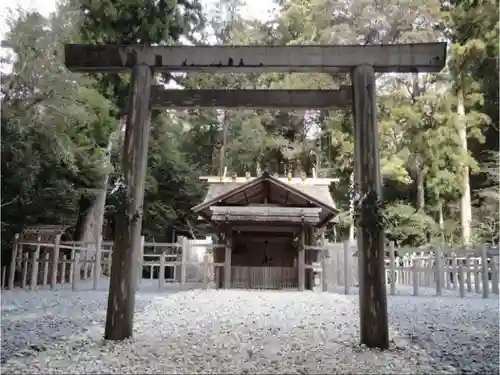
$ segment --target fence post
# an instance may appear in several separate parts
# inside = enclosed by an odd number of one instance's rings
[[[78,289],[78,285],[80,280],[80,274],[79,265],[80,251],[75,249],[74,251],[74,255],[72,261],[73,274],[72,285],[72,291],[76,291]]]
[[[207,249],[204,255],[204,275],[203,273],[204,278],[204,280],[203,278],[205,288],[208,289],[209,285],[209,279],[208,275],[209,271],[209,256],[208,251]]]
[[[351,282],[350,261],[350,250],[351,245],[350,240],[346,240],[348,241],[344,241],[344,291],[346,295],[350,293],[349,292]]]
[[[466,281],[467,279],[467,292],[471,293],[472,291],[472,273],[471,269],[473,266],[473,262],[471,258],[466,254],[466,258],[467,274]]]
[[[232,236],[232,232],[233,231],[230,230],[226,231],[225,242],[224,276],[224,289],[230,289],[231,287],[231,280],[232,248],[233,241]]]
[[[426,287],[430,288],[432,285],[434,277],[433,268],[433,263],[434,261],[432,252],[429,252],[427,255],[426,268],[427,279],[426,283]]]
[[[425,271],[424,264],[425,262],[423,258],[423,252],[421,252],[416,256],[420,257],[420,260],[418,264],[420,269],[418,272],[419,277],[418,278],[418,282],[419,286],[424,286]]]
[[[89,276],[89,265],[90,267],[89,260],[90,252],[89,250],[90,244],[86,243],[88,244],[81,244],[85,247],[84,258],[84,262],[83,266],[84,272],[83,280],[87,280]]]
[[[48,247],[47,249],[43,255],[43,267],[42,282],[42,286],[46,286],[48,281],[49,266],[50,258],[50,254],[48,251]]]
[[[93,278],[94,276],[93,285],[93,289],[96,290],[98,289],[99,283],[101,276],[102,246],[102,239],[103,241],[102,235],[98,235],[96,238],[96,245],[95,260]]]
[[[413,295],[418,297],[419,293],[419,279],[420,273],[419,275],[420,265],[420,260],[415,257],[413,257],[412,271],[413,285]]]
[[[304,227],[301,227],[299,235],[299,240],[297,258],[298,283],[298,287],[299,291],[305,291],[305,248],[304,250],[305,244],[305,232]]]
[[[140,241],[139,254],[138,265],[137,284],[137,285],[139,289],[142,280],[143,274],[144,251],[145,243],[145,237],[141,235]]]
[[[322,287],[322,291],[324,292],[328,292],[329,290],[329,278],[331,278],[330,265],[331,264],[330,257],[330,250],[326,248],[323,248],[322,255]]]
[[[165,251],[162,251],[159,255],[159,290],[161,290],[164,288],[165,278]]]
[[[341,266],[343,262],[342,259],[342,255],[340,251],[341,250],[341,246],[336,246],[335,249],[335,256],[336,260],[334,263],[334,268],[335,276],[334,274],[335,282],[335,287],[339,287],[342,283],[341,272],[343,272]],[[342,245],[343,248],[343,244],[339,244]]]
[[[410,286],[413,284],[412,281],[412,273],[413,257],[411,252],[406,253],[404,259],[405,264],[404,268],[405,280],[405,284]]]
[[[460,297],[463,298],[465,297],[464,275],[464,269],[463,262],[460,262],[458,266],[458,277],[459,289]]]
[[[189,246],[189,242],[187,237],[182,237],[181,242],[181,266],[180,283],[181,289],[183,288],[186,282],[186,268],[187,254],[189,250],[188,248]]]
[[[319,241],[319,245],[321,248],[319,255],[320,257],[322,270],[321,275],[321,288],[322,292],[327,292],[328,287],[328,283],[327,264],[328,260],[327,255],[328,257],[328,251],[325,247],[325,231],[321,229]]]
[[[60,241],[61,235],[57,234],[55,238],[55,240],[54,245],[55,243],[54,250],[52,256],[52,260],[51,279],[51,289],[55,288],[55,287],[57,283],[58,263],[59,259]]]
[[[453,281],[453,288],[456,290],[458,290],[458,282],[457,277],[458,271],[457,267],[458,265],[457,256],[455,252],[453,252],[452,255],[452,273],[451,273]]]
[[[489,280],[488,275],[489,267],[488,267],[486,246],[482,245],[481,248],[481,255],[482,277],[482,294],[483,298],[488,298],[489,296]]]
[[[19,244],[20,240],[20,236],[17,232],[14,236],[13,244],[12,257],[10,266],[9,271],[9,277],[8,286],[9,290],[14,288],[14,284],[16,268],[17,261],[19,250],[22,249],[22,245]]]
[[[37,284],[38,278],[38,273],[40,253],[40,247],[41,237],[39,234],[37,237],[37,243],[35,251],[32,254],[32,262],[31,273],[30,284],[30,288],[32,291],[35,290]]]
[[[407,281],[408,285],[412,285],[413,283],[413,260],[415,256],[415,252],[411,252],[408,257],[407,260],[407,268],[406,266],[407,274]]]
[[[401,265],[401,283],[402,285],[406,285],[407,283],[407,266],[408,266],[407,262],[408,254],[405,254],[400,257]]]
[[[27,281],[27,277],[29,262],[29,254],[30,253],[26,252],[23,255],[23,259],[22,276],[22,280],[21,287],[24,289],[26,287]]]
[[[475,265],[474,266],[474,271],[475,269],[474,275],[475,291],[478,295],[481,291],[481,276],[480,278],[481,272],[481,259],[476,258],[474,261]]]
[[[60,281],[61,285],[64,284],[65,284],[66,278],[66,263],[67,261],[66,254],[63,254],[63,256],[61,260],[60,258],[61,264],[61,274]]]
[[[405,280],[406,280],[405,276],[406,258],[407,255],[406,254],[402,254],[397,258],[399,273],[398,271],[399,277],[399,283],[400,285],[404,285],[406,284]]]
[[[401,284],[401,280],[400,282],[401,277],[399,268],[400,260],[399,256],[397,257],[395,257],[395,284]]]
[[[442,296],[443,276],[444,271],[443,269],[443,265],[442,250],[439,246],[435,250],[435,269],[436,291],[436,295],[438,296]]]
[[[390,293],[391,295],[395,295],[396,291],[396,271],[395,256],[395,252],[394,243],[390,242],[389,246],[389,250],[390,268],[389,266],[390,272]]]
[[[497,295],[499,294],[499,282],[498,267],[498,263],[497,265],[498,257],[494,255],[491,259],[491,263],[492,283],[492,293],[493,293]]]
[[[75,272],[73,261],[75,256],[75,248],[73,244],[71,251],[70,256],[70,258],[71,262],[69,276],[69,282],[72,283],[73,281],[73,276]]]
[[[451,284],[451,259],[448,253],[444,256],[446,260],[444,276],[445,280],[445,289],[451,289],[452,285]]]

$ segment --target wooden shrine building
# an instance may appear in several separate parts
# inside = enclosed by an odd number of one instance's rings
[[[232,288],[282,289],[312,289],[320,284],[314,274],[320,274],[321,255],[317,249],[307,249],[308,246],[316,246],[320,240],[320,230],[338,213],[328,187],[335,179],[295,178],[276,178],[266,172],[257,178],[229,178],[211,177],[201,178],[209,182],[209,189],[203,202],[192,209],[209,222],[220,235],[225,246],[214,250],[214,262],[225,266],[215,268],[215,282],[217,287]]]

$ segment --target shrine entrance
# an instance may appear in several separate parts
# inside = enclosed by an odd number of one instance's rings
[[[320,255],[316,250],[315,256],[306,256],[305,247],[309,245],[316,245],[314,234],[326,225],[338,212],[329,192],[329,186],[333,179],[309,179],[275,178],[266,172],[261,176],[238,182],[234,179],[213,179],[210,183],[206,200],[192,209],[212,224],[223,236],[224,248],[215,249],[214,263],[224,263],[224,271],[216,272],[215,286],[226,288],[279,289],[313,289],[312,262],[319,261]]]
[[[361,197],[357,235],[359,254],[360,296],[360,341],[369,347],[388,348],[389,343],[384,261],[384,230],[378,223],[378,213],[370,207],[380,199],[382,187],[379,150],[379,132],[376,113],[376,88],[375,73],[402,72],[438,72],[444,68],[446,60],[446,42],[396,45],[260,46],[154,46],[132,45],[65,45],[65,65],[72,71],[99,73],[111,73],[132,72],[123,160],[126,209],[117,222],[119,236],[113,258],[105,338],[119,340],[132,336],[138,258],[139,254],[151,110],[153,106],[182,107],[240,107],[251,108],[257,105],[287,108],[331,108],[337,105],[336,98],[344,105],[352,99],[356,194]],[[154,90],[154,72],[167,72],[273,72],[318,72],[351,74],[352,90],[313,91],[309,90],[220,90],[196,91],[171,90],[162,95]],[[299,289],[302,284],[303,273],[299,271]],[[230,280],[230,271],[228,266],[224,278]],[[304,255],[299,251],[299,269]],[[302,230],[301,242],[306,236]]]

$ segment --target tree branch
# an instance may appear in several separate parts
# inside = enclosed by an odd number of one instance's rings
[[[18,201],[19,200],[19,196],[16,196],[15,198],[5,203],[0,204],[0,208],[2,208],[9,205],[14,203]]]

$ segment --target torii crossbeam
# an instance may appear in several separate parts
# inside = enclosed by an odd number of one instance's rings
[[[441,70],[445,63],[442,59],[446,57],[446,43],[426,43],[428,44],[346,45],[272,46],[164,46],[152,47],[136,45],[66,45],[65,60],[67,67],[74,71],[93,72],[113,72],[129,70],[138,65],[148,65],[157,71],[178,72],[200,71],[213,72],[339,72],[350,73],[354,66],[369,65],[377,72],[432,72]]]
[[[194,107],[207,108],[243,108],[252,109],[263,108],[286,109],[344,109],[352,105],[352,91],[350,87],[342,87],[337,90],[239,90],[210,90],[206,89],[198,90],[188,90],[166,89],[162,86],[154,86],[151,93],[150,105],[152,109],[167,108],[190,108]]]
[[[376,119],[376,101],[375,72],[438,72],[444,67],[446,59],[446,43],[389,45],[299,46],[181,46],[65,45],[65,65],[72,71],[114,73],[128,71],[132,73],[123,160],[123,167],[127,189],[126,210],[122,215],[113,253],[110,289],[105,335],[109,339],[119,340],[132,336],[139,240],[141,233],[142,211],[147,155],[153,77],[154,71],[183,72],[195,71],[218,72],[342,72],[351,74],[354,122],[355,164],[356,188],[359,196],[381,197],[381,184],[378,125]],[[371,210],[361,209],[357,228],[360,286],[360,329],[361,343],[371,347],[388,348],[389,344],[384,262],[384,231],[377,223]],[[175,99],[160,99],[167,104],[187,104],[186,92]],[[227,99],[218,98],[219,104],[230,104]],[[204,103],[200,96],[197,104],[193,98],[193,107]],[[254,99],[254,106],[260,99]],[[282,96],[278,100],[285,101]]]

